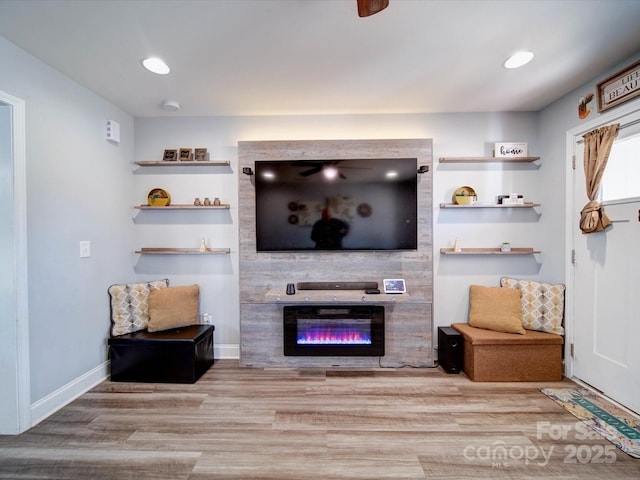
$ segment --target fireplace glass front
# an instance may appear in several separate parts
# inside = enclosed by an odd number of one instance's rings
[[[284,356],[384,356],[384,306],[341,306],[337,307],[315,306],[284,306]]]

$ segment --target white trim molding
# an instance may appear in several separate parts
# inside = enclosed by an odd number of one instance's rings
[[[0,425],[1,433],[20,434],[31,427],[30,406],[30,363],[28,297],[28,286],[27,217],[26,144],[26,106],[24,100],[0,91],[0,102],[11,107],[11,150],[13,181],[13,206],[14,216],[12,269],[15,281],[15,319],[7,319],[15,323],[15,329],[11,334],[16,344],[11,347],[16,351],[9,364],[5,366],[16,379],[15,390],[15,421],[12,426]],[[8,331],[2,333],[8,335]]]
[[[36,425],[77,398],[84,394],[109,377],[108,376],[110,362],[107,361],[98,366],[48,395],[34,403],[31,407],[32,426]]]
[[[240,359],[240,349],[239,344],[223,344],[215,345],[214,343],[214,357],[216,360],[221,359]]]

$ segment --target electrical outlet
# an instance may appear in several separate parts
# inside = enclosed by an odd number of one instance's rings
[[[92,256],[91,255],[91,250],[90,241],[80,241],[80,258],[84,258]]]

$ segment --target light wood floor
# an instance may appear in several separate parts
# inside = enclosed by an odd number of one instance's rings
[[[584,430],[576,426],[576,419],[538,391],[540,387],[571,386],[572,382],[542,383],[473,383],[462,375],[447,375],[439,369],[267,369],[239,368],[237,361],[220,360],[193,386],[104,382],[23,435],[0,437],[0,479],[269,479],[273,480],[364,479],[457,479],[461,478],[558,479],[640,479],[640,460],[633,459],[600,438],[584,438]]]

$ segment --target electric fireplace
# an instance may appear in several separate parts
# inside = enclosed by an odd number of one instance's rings
[[[384,306],[379,306],[284,306],[284,356],[384,356]]]

